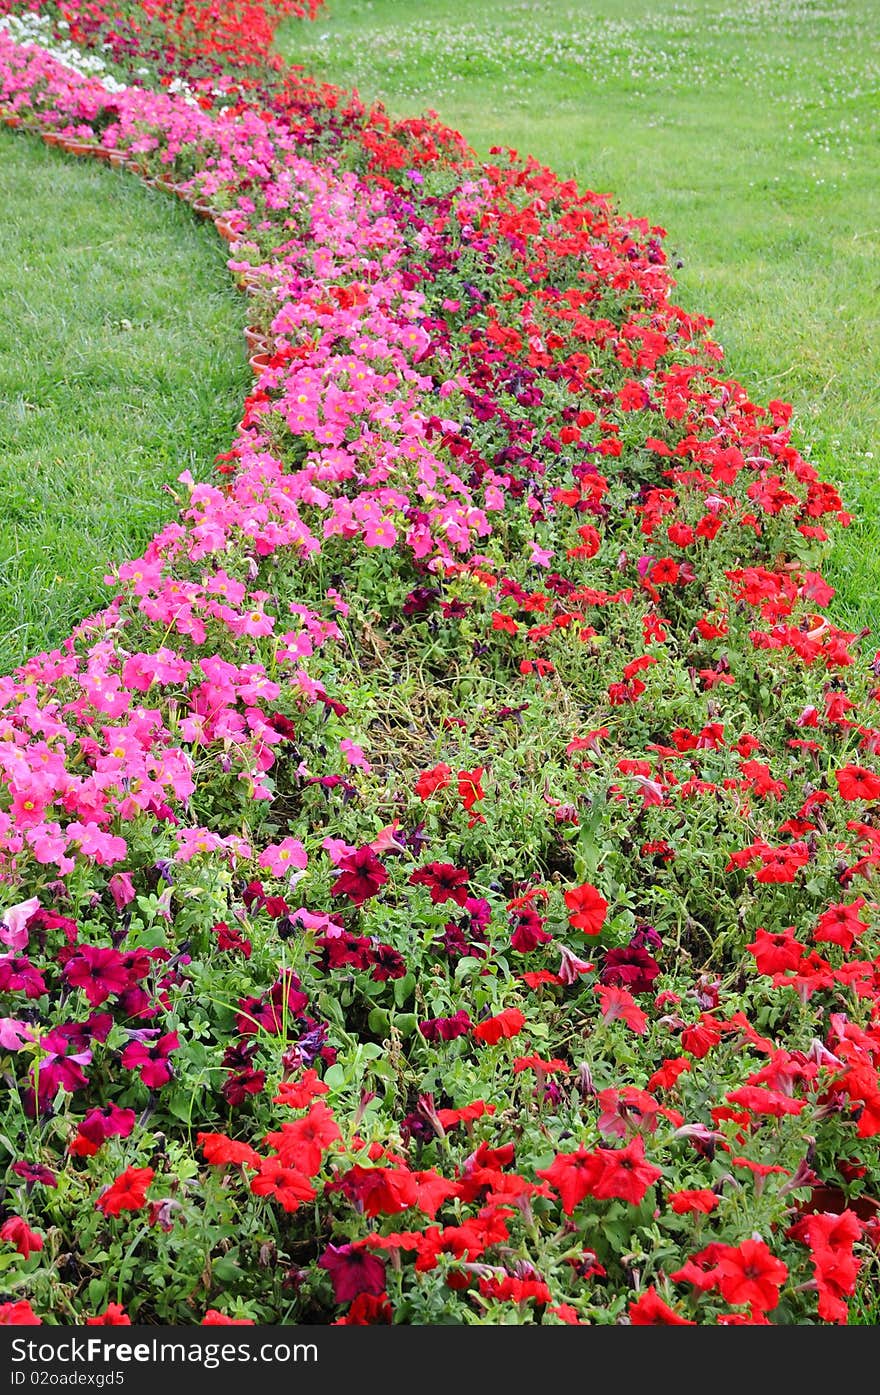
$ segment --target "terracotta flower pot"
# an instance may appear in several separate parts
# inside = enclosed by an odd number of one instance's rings
[[[126,156],[123,152],[107,151],[107,157],[112,168],[122,168],[129,164]]]
[[[63,143],[63,138],[59,133],[51,131],[42,131],[42,137],[45,143],[51,146],[60,147]]]
[[[267,352],[253,354],[249,359],[249,363],[255,376],[259,377],[270,365],[272,355]]]
[[[215,217],[214,221],[215,227],[219,235],[226,241],[231,243],[239,239],[240,235],[239,231],[229,222],[227,215],[221,215]]]
[[[271,348],[271,342],[269,338],[260,331],[251,327],[247,327],[244,331],[244,337],[249,348],[255,353],[265,354],[270,352]]]
[[[16,128],[20,126],[22,121],[21,117],[12,113],[10,113],[3,116],[3,120],[6,125],[12,128]]]
[[[870,1221],[876,1219],[880,1213],[880,1200],[864,1195],[849,1200],[841,1188],[829,1185],[820,1184],[813,1187],[809,1198],[797,1208],[803,1215],[821,1212],[838,1214],[848,1209],[856,1214],[861,1221]]]

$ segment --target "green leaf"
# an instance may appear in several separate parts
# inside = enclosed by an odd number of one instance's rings
[[[393,1067],[390,1062],[384,1059],[377,1059],[370,1064],[370,1073],[382,1079],[393,1081],[397,1078]]]
[[[459,983],[472,976],[481,968],[483,961],[471,956],[463,956],[458,962],[455,969],[455,981]]]
[[[368,1017],[368,1024],[370,1031],[377,1034],[386,1033],[390,1030],[390,1015],[387,1009],[376,1007],[371,1010]]]
[[[95,1311],[106,1301],[107,1289],[107,1282],[102,1279],[94,1278],[89,1281],[87,1289],[89,1306]]]
[[[194,1113],[197,1095],[201,1093],[194,1084],[189,1090],[178,1086],[163,1094],[163,1106],[176,1118],[188,1124]]]
[[[338,1090],[342,1088],[345,1082],[345,1072],[342,1066],[338,1064],[334,1064],[327,1069],[324,1074],[324,1081],[330,1090]]]
[[[393,986],[394,999],[396,1007],[402,1007],[412,995],[414,991],[416,983],[415,976],[411,973],[407,973],[404,977],[395,980]]]

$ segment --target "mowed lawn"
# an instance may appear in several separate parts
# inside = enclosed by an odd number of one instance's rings
[[[247,308],[232,286],[222,241],[175,200],[148,189],[131,175],[49,149],[36,138],[0,129],[0,300],[3,306],[3,333],[0,337],[0,674],[44,648],[59,645],[76,622],[107,601],[103,578],[110,564],[136,555],[176,508],[165,490],[185,468],[205,478],[217,453],[228,448],[250,378],[242,333]]]
[[[827,477],[840,483],[856,521],[837,546],[826,570],[839,591],[832,608],[840,622],[880,630],[880,5],[874,0],[445,0],[333,0],[315,25],[289,24],[279,37],[286,56],[402,116],[433,108],[483,155],[500,143],[534,155],[587,188],[615,193],[624,209],[666,227],[683,306],[713,316],[731,373],[760,401],[780,396],[796,406],[796,439]]]

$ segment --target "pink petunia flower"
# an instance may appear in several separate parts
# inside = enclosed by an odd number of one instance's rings
[[[259,866],[279,877],[291,874],[291,881],[295,884],[306,870],[308,861],[306,851],[301,841],[288,837],[280,843],[267,846],[260,855]]]

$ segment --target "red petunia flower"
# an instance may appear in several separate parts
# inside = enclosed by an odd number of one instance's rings
[[[696,1325],[694,1321],[684,1318],[668,1305],[659,1295],[653,1284],[641,1294],[638,1299],[630,1303],[628,1312],[631,1325]]]
[[[649,578],[654,585],[676,584],[680,575],[680,566],[671,558],[661,558],[651,567]]]
[[[277,1095],[273,1098],[273,1102],[288,1105],[294,1108],[303,1108],[308,1107],[313,1098],[329,1093],[329,1088],[318,1076],[316,1070],[309,1068],[298,1081],[283,1081],[279,1086]]]
[[[772,1175],[789,1175],[789,1170],[779,1164],[763,1164],[742,1156],[732,1156],[730,1159],[731,1165],[745,1168],[758,1177],[766,1177]]]
[[[722,1024],[708,1013],[702,1013],[699,1022],[687,1027],[682,1031],[680,1039],[682,1048],[697,1059],[702,1059],[720,1042],[722,1034]]]
[[[719,1205],[719,1198],[715,1193],[707,1189],[685,1189],[669,1193],[668,1198],[672,1211],[677,1214],[710,1213]]]
[[[765,884],[782,884],[795,882],[798,871],[809,863],[811,854],[808,845],[802,841],[767,849],[761,855],[762,865],[755,875],[755,881]]]
[[[479,1279],[479,1291],[484,1296],[498,1300],[519,1303],[533,1301],[540,1305],[547,1305],[551,1301],[552,1295],[546,1283],[538,1278],[521,1279],[511,1275],[489,1275]]]
[[[745,1305],[764,1313],[771,1311],[777,1306],[781,1287],[788,1275],[788,1267],[774,1256],[764,1241],[748,1239],[737,1246],[719,1246],[717,1262],[717,1280],[723,1299],[733,1305]]]
[[[276,1158],[261,1160],[259,1174],[251,1179],[250,1189],[255,1195],[272,1197],[288,1214],[298,1210],[302,1202],[314,1199],[316,1193],[308,1179],[295,1169],[285,1166]]]
[[[855,901],[848,903],[834,903],[819,918],[813,938],[816,943],[828,942],[838,944],[848,953],[858,935],[870,928],[859,914],[866,904],[864,897],[858,897]]]
[[[551,984],[555,985],[562,982],[559,976],[547,970],[541,970],[523,973],[520,977],[530,989],[536,990],[544,985]]]
[[[880,798],[880,777],[867,768],[850,764],[843,767],[835,773],[839,794],[845,801],[856,801],[871,802]]]
[[[789,1230],[788,1235],[807,1244],[810,1248],[818,1297],[818,1315],[824,1322],[846,1323],[848,1317],[848,1306],[845,1300],[854,1293],[861,1264],[853,1255],[853,1246],[861,1237],[863,1226],[853,1211],[845,1210],[840,1213],[816,1213],[805,1216]]]
[[[755,940],[745,946],[753,956],[758,972],[764,975],[771,975],[798,969],[805,954],[805,947],[794,937],[792,928],[772,934],[760,927],[756,932]]]
[[[143,1168],[129,1167],[105,1190],[95,1204],[106,1216],[117,1216],[124,1210],[136,1211],[143,1209],[146,1204],[146,1193],[154,1178],[154,1170],[149,1167]]]
[[[280,1131],[268,1134],[264,1141],[277,1152],[279,1160],[286,1166],[290,1166],[310,1177],[314,1176],[322,1166],[324,1153],[331,1144],[341,1138],[340,1131],[330,1110],[323,1103],[314,1103],[305,1117],[283,1124]]]
[[[519,1009],[513,1008],[504,1011],[479,1023],[473,1030],[473,1037],[488,1044],[495,1044],[503,1038],[510,1038],[517,1035],[525,1024],[525,1016]]]
[[[646,1162],[644,1139],[639,1134],[624,1149],[596,1149],[596,1155],[600,1164],[600,1170],[591,1193],[598,1199],[620,1199],[634,1205],[639,1205],[650,1187],[662,1176],[662,1169]]]
[[[687,1058],[678,1057],[676,1058],[667,1058],[648,1080],[646,1089],[651,1092],[661,1089],[672,1089],[680,1076],[692,1069],[692,1064]]]
[[[530,1069],[548,1076],[556,1073],[569,1074],[571,1070],[564,1061],[558,1058],[544,1059],[536,1055],[525,1057],[517,1057],[514,1062],[514,1074],[518,1074]]]
[[[42,1319],[35,1314],[28,1299],[0,1303],[0,1325],[18,1326],[25,1325],[42,1325]]]
[[[601,1005],[600,1011],[603,1022],[609,1023],[615,1020],[622,1020],[636,1035],[644,1035],[647,1029],[647,1016],[639,1007],[632,995],[623,988],[599,986],[597,985],[594,990],[599,998]]]
[[[548,1181],[559,1194],[564,1212],[570,1215],[584,1197],[594,1194],[594,1188],[602,1169],[602,1164],[595,1151],[579,1148],[573,1152],[558,1154],[549,1168],[537,1170],[536,1175]]]
[[[569,917],[571,925],[589,935],[597,935],[601,930],[607,917],[608,903],[593,885],[586,883],[564,892],[565,903],[570,913]]]
[[[393,1215],[405,1210],[416,1203],[418,1190],[414,1177],[402,1164],[394,1167],[366,1167],[356,1164],[327,1187],[328,1192],[340,1191],[368,1218],[380,1215]]]
[[[262,1161],[259,1154],[248,1144],[230,1139],[224,1134],[199,1132],[197,1136],[197,1141],[209,1165],[222,1166],[230,1164],[239,1165],[246,1165],[253,1168],[259,1168]]]
[[[582,1321],[577,1311],[572,1305],[566,1304],[557,1304],[548,1306],[547,1312],[559,1318],[561,1322],[567,1325],[585,1325]]]
[[[458,791],[465,811],[471,812],[475,804],[485,798],[481,782],[484,771],[484,767],[478,767],[472,770],[462,770],[458,772]]]
[[[787,1095],[776,1090],[747,1085],[728,1093],[725,1097],[728,1102],[741,1107],[751,1113],[779,1118],[786,1115],[800,1114],[805,1107],[805,1101],[792,1099]]]
[[[105,1325],[120,1326],[131,1326],[131,1320],[124,1310],[122,1306],[112,1301],[102,1314],[86,1318],[86,1325],[91,1326]]]
[[[361,1292],[352,1302],[346,1315],[339,1319],[332,1325],[358,1325],[367,1326],[392,1324],[393,1312],[384,1292],[377,1295]]]
[[[487,1103],[481,1099],[472,1102],[460,1108],[437,1109],[437,1116],[444,1129],[448,1130],[462,1123],[466,1123],[486,1115],[493,1115],[496,1111],[496,1106]]]
[[[451,782],[452,771],[449,766],[441,762],[430,770],[422,772],[415,783],[414,790],[419,799],[426,800],[438,791],[447,787]]]
[[[20,1255],[26,1259],[33,1253],[41,1251],[44,1245],[44,1237],[30,1228],[22,1217],[15,1215],[6,1220],[0,1228],[0,1240],[13,1244]]]

